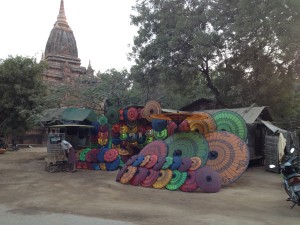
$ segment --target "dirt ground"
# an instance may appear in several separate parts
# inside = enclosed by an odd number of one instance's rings
[[[117,171],[110,172],[100,171],[79,170],[75,173],[62,172],[58,173],[50,173],[44,170],[46,152],[46,148],[28,148],[13,152],[0,153],[0,205],[10,208],[13,214],[38,215],[42,213],[61,213],[109,219],[143,225],[154,224],[174,225],[179,224],[216,225],[214,224],[231,225],[260,225],[299,224],[300,218],[300,207],[296,206],[291,210],[291,203],[286,201],[286,195],[283,189],[280,175],[275,173],[265,171],[264,167],[249,167],[242,177],[233,184],[221,189],[219,193],[209,194],[199,192],[189,193],[125,185],[115,182]]]

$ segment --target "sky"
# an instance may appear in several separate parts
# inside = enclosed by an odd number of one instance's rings
[[[87,67],[90,61],[93,69],[97,72],[99,71],[104,72],[109,69],[114,68],[118,70],[129,69],[134,62],[128,60],[128,54],[131,50],[133,42],[133,38],[136,34],[137,28],[130,24],[130,14],[134,13],[131,7],[135,5],[135,0],[64,0],[65,14],[69,25],[73,31],[76,40],[78,52],[78,56],[81,60],[81,66]],[[59,13],[60,3],[61,0],[0,0],[0,25],[1,29],[0,36],[0,59],[6,59],[10,55],[14,57],[18,55],[25,57],[35,57],[39,62],[45,49],[48,38]]]

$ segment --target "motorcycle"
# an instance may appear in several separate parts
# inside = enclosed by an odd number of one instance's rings
[[[279,166],[279,171],[283,176],[283,182],[284,188],[289,197],[285,200],[287,201],[291,201],[293,204],[291,208],[292,208],[296,205],[300,206],[300,182],[299,165],[300,159],[298,156],[294,156],[293,154],[296,148],[292,148],[288,154],[287,154],[282,162]],[[268,166],[271,168],[275,168],[277,166],[273,165]]]

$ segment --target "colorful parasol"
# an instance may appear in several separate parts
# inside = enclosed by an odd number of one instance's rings
[[[131,108],[128,108],[127,114],[127,118],[129,121],[133,121],[137,120],[138,116],[138,112],[137,108],[133,107],[129,107]]]
[[[191,157],[192,163],[190,169],[191,170],[193,171],[196,170],[202,166],[202,160],[198,157]]]
[[[155,131],[154,129],[154,136],[156,140],[163,140],[167,138],[168,136],[167,129],[165,129],[161,131]]]
[[[162,169],[168,169],[171,165],[173,162],[173,157],[171,157],[167,156],[166,158],[165,156],[165,161],[162,167]]]
[[[79,159],[82,161],[85,161],[86,159],[86,154],[92,149],[89,148],[85,148],[87,149],[82,150],[80,153]]]
[[[99,132],[98,134],[98,138],[103,139],[107,139],[109,135],[108,132],[109,131],[104,131],[106,132]]]
[[[177,126],[185,120],[188,119],[202,119],[207,118],[203,116],[203,115],[191,113],[182,112],[179,112],[175,113],[166,113],[154,115],[151,116],[152,118],[161,119],[169,121],[174,121]]]
[[[118,123],[120,118],[120,114],[118,110],[114,108],[110,108],[105,115],[108,119],[108,121],[110,124],[114,124]]]
[[[160,104],[158,102],[154,101],[149,101],[149,103],[148,101],[142,111],[143,117],[149,121],[153,120],[152,119],[152,117],[150,117],[154,114],[160,114],[162,109],[161,108]]]
[[[199,186],[196,181],[196,175],[195,171],[188,171],[187,173],[187,177],[184,183],[180,188],[181,191],[186,192],[192,192],[198,189],[199,187]]]
[[[177,129],[178,127],[175,122],[171,121],[168,121],[167,130],[168,135],[170,136],[174,134],[176,131],[177,133]]]
[[[143,157],[145,158],[144,159],[140,165],[142,167],[143,167],[150,161],[151,157],[151,155],[147,155]]]
[[[158,158],[155,164],[152,169],[157,171],[162,169],[162,168],[165,163],[165,157],[161,156],[158,156]]]
[[[167,189],[170,190],[176,190],[180,188],[184,183],[187,177],[187,172],[180,172],[177,170],[172,171],[173,173],[172,178],[168,184],[166,186]]]
[[[104,125],[99,125],[99,132],[101,133],[102,132],[103,133],[108,132],[109,128],[108,124],[102,124]]]
[[[234,182],[236,180],[244,173],[248,166],[250,158],[249,152],[248,148],[246,144],[242,139],[235,135],[231,133],[224,131],[219,132],[215,132],[207,134],[206,138],[208,142],[210,150],[208,154],[208,159],[206,165],[210,167],[220,174],[222,181],[222,185],[227,185]]]
[[[222,185],[222,181],[220,176],[218,172],[215,171],[211,168],[207,166],[205,166],[195,171],[196,173],[196,181],[199,186],[201,190],[207,193],[215,193],[219,191],[221,189]]]
[[[120,180],[123,175],[128,167],[129,166],[124,165],[118,172],[116,177],[116,181],[119,182],[120,182]]]
[[[132,121],[128,120],[127,119],[127,124],[126,122],[128,129],[128,133],[130,128],[131,132],[133,130],[135,130],[136,133],[137,129],[137,120]]]
[[[154,154],[158,156],[163,156],[164,158],[167,154],[167,146],[165,142],[161,140],[157,140],[153,141],[147,145],[140,151],[139,155],[150,155]]]
[[[114,161],[105,163],[106,169],[108,171],[113,171],[118,169],[120,164],[120,159],[118,156]]]
[[[190,130],[193,131],[201,133],[203,135],[207,134],[207,133],[216,131],[217,130],[217,126],[215,121],[212,116],[209,113],[203,112],[198,113],[204,116],[202,117],[207,117],[200,120],[188,119],[187,119],[190,125]]]
[[[183,172],[185,172],[189,170],[192,164],[192,160],[190,158],[186,157],[184,157],[183,159],[182,157],[181,164],[178,169],[178,171]]]
[[[173,172],[171,170],[167,169],[165,170],[160,170],[159,175],[156,181],[152,186],[154,187],[152,188],[163,188],[169,183],[172,178]]]
[[[202,162],[205,163],[207,159],[209,150],[207,141],[206,140],[200,133],[194,132],[183,132],[181,133],[175,133],[174,135],[170,136],[165,140],[163,141],[167,144],[168,148],[168,156],[173,156],[176,150],[177,151],[181,151],[181,156],[184,157],[192,157],[196,156],[200,158],[201,158]]]
[[[92,149],[86,153],[85,157],[85,161],[93,163],[94,162],[98,162],[97,157],[97,153],[100,152],[98,149]]]
[[[104,160],[107,162],[111,162],[115,160],[116,160],[116,157],[117,159],[119,153],[118,150],[114,149],[109,149],[109,150],[105,152],[104,156]]]
[[[145,166],[146,168],[151,169],[156,163],[158,159],[158,156],[154,154],[153,154],[150,159],[149,161]]]
[[[157,119],[152,119],[152,127],[154,130],[159,132],[163,130],[167,127],[167,120]]]
[[[126,149],[121,148],[117,148],[119,155],[125,155],[123,156],[130,155],[130,152]]]
[[[247,137],[247,128],[246,123],[242,116],[239,114],[235,112],[227,110],[223,110],[217,112],[212,115],[217,125],[217,130],[220,131],[227,131],[232,133],[238,136],[243,140],[246,141]]]
[[[144,167],[138,167],[136,172],[132,179],[130,180],[130,184],[134,186],[136,186],[140,185],[141,182],[144,181],[148,174],[148,169]]]
[[[178,169],[180,167],[181,163],[181,157],[179,156],[174,156],[173,159],[173,161],[169,168],[169,169],[173,170],[173,171]]]
[[[135,174],[137,170],[137,167],[129,166],[128,166],[121,177],[120,180],[121,183],[124,184],[128,183],[133,177]]]
[[[136,167],[140,165],[144,159],[144,155],[138,155],[137,159],[132,163],[132,166]]]
[[[98,121],[100,125],[104,125],[108,123],[108,118],[107,117],[103,115],[104,116],[100,116],[98,119]]]
[[[178,129],[181,133],[182,132],[192,131],[190,129],[190,125],[188,121],[186,120],[182,121],[179,125]]]
[[[141,186],[146,187],[152,187],[152,186],[157,180],[159,176],[160,172],[161,171],[156,171],[152,169],[149,169],[146,177],[141,183]]]
[[[102,162],[101,163],[105,162],[104,156],[105,154],[108,150],[107,148],[103,148],[99,151],[101,152],[98,152],[97,156],[98,162]]]

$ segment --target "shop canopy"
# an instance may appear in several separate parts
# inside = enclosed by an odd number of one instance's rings
[[[90,125],[92,122],[97,121],[97,117],[96,113],[92,110],[91,109],[75,108],[57,108],[53,109],[49,109],[44,111],[41,115],[40,119],[41,123],[45,126],[59,125],[66,124],[67,124]]]

